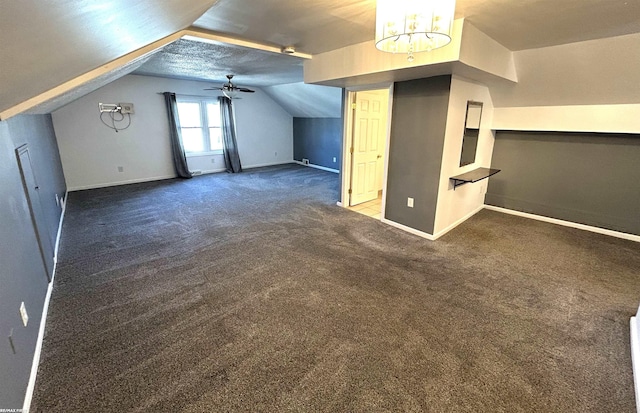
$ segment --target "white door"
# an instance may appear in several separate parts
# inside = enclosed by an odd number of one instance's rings
[[[379,164],[383,163],[384,146],[380,143],[386,142],[388,93],[384,91],[365,91],[356,93],[355,109],[353,125],[352,172],[350,205],[352,206],[375,199],[378,195],[379,185]]]

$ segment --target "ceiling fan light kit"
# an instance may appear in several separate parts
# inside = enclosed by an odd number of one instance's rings
[[[433,50],[445,46],[451,42],[451,36],[455,12],[455,0],[377,0],[375,42],[376,48],[384,52],[399,53],[407,53],[409,63],[414,60],[414,53]]]
[[[224,96],[230,99],[240,99],[238,96],[240,92],[249,93],[254,93],[254,90],[242,87],[235,86],[232,82],[234,75],[228,74],[230,75],[226,75],[228,82],[221,87],[207,88],[203,90],[217,90],[221,91]]]

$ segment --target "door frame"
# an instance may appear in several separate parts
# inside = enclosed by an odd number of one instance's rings
[[[344,112],[342,160],[341,189],[341,206],[345,207],[349,207],[350,203],[350,190],[352,179],[352,156],[351,149],[353,142],[354,109],[352,105],[357,92],[380,90],[388,90],[389,97],[387,122],[386,141],[384,151],[383,172],[382,193],[381,212],[380,219],[383,220],[385,216],[387,181],[387,174],[389,158],[390,133],[392,120],[393,94],[394,82],[352,87],[345,88],[344,100],[343,104]]]
[[[42,199],[40,198],[38,178],[34,170],[28,145],[25,143],[16,148],[15,151],[23,188],[30,214],[31,220],[42,261],[44,270],[46,274],[47,282],[51,282],[55,265],[55,260],[52,255],[50,264],[48,258],[48,253],[54,250],[49,231],[45,223],[37,218],[44,219],[44,211],[42,208]],[[25,174],[27,167],[35,184],[34,192],[30,191],[29,183]],[[26,162],[23,162],[22,155],[26,155]]]

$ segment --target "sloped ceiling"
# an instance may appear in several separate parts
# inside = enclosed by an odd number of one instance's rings
[[[126,64],[95,78],[68,91],[44,102],[24,112],[26,114],[45,114],[50,113],[70,103],[75,100],[80,98],[132,72],[152,57],[152,54],[136,60],[133,60]]]
[[[273,45],[278,51],[280,46],[293,45],[300,51],[314,54],[370,40],[374,37],[375,0],[191,0],[187,1],[127,0],[6,0],[0,2],[0,25],[2,32],[0,47],[0,119],[22,112],[32,107],[30,99],[55,99],[62,93],[80,94],[91,91],[90,87],[128,72],[140,62],[123,59],[113,66],[109,62],[153,44],[153,48],[163,46],[154,43],[191,25],[245,40]],[[456,18],[462,17],[510,50],[523,50],[640,32],[640,0],[457,0]],[[190,47],[169,49],[165,55],[152,58],[144,70],[157,75],[200,79],[204,76],[200,67],[188,69],[176,63],[181,59],[178,53],[168,59],[173,50],[187,53],[182,60],[193,59],[189,54]],[[286,63],[256,59],[256,67],[263,63],[265,72],[247,73],[246,85],[259,85],[295,82],[293,74],[298,68]],[[206,76],[207,80],[221,79],[222,72],[242,75],[252,60],[249,54],[236,50],[217,62],[223,64]],[[117,71],[110,74],[99,72],[104,76],[74,92],[67,88],[53,89],[67,82],[82,85],[94,78],[93,74],[78,78],[98,68]],[[276,54],[272,58],[283,59],[292,57]],[[43,105],[36,109],[40,111],[54,107]]]
[[[337,118],[341,117],[342,89],[333,87],[307,84],[301,83],[297,83],[266,87],[262,88],[262,90],[294,117],[311,118]]]
[[[134,1],[124,0],[61,0],[44,2],[40,0],[0,1],[0,25],[2,32],[0,47],[0,112],[87,72],[106,63],[187,27],[217,1],[211,0],[171,1],[139,0]]]

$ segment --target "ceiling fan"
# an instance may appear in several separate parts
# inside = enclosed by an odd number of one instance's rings
[[[227,97],[231,99],[240,99],[236,96],[238,96],[239,92],[243,92],[254,93],[254,90],[246,88],[235,86],[232,82],[232,78],[235,76],[230,74],[226,76],[228,80],[228,83],[226,83],[221,87],[216,87],[204,89],[205,90],[219,90]]]

